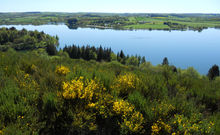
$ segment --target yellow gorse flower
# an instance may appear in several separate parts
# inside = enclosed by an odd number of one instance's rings
[[[181,128],[180,132],[182,132],[182,133],[187,135],[196,133],[197,134],[211,134],[213,132],[214,128],[214,123],[210,122],[202,121],[196,118],[196,117],[194,116],[199,114],[196,114],[192,115],[192,118],[185,117],[184,115],[174,115],[174,120],[173,125],[174,123],[176,128],[176,126],[181,127],[180,130]],[[204,128],[204,124],[206,123],[205,130]]]
[[[97,105],[94,103],[90,103],[89,102],[88,107],[93,108]]]
[[[113,110],[117,115],[121,115],[123,121],[121,122],[123,123],[120,123],[121,128],[129,129],[129,131],[133,132],[137,132],[141,130],[143,128],[142,123],[143,125],[143,119],[144,121],[143,115],[141,113],[134,110],[134,106],[129,103],[126,101],[122,100],[118,100],[113,103]]]
[[[100,85],[94,80],[89,80],[83,81],[83,77],[78,78],[80,79],[75,79],[70,82],[63,82],[63,94],[62,94],[65,99],[73,99],[77,98],[82,99],[86,99],[90,101],[94,97],[95,91],[100,89]]]
[[[113,104],[113,111],[117,114],[119,114],[126,115],[134,110],[134,106],[131,105],[127,102],[123,100],[118,100],[120,101],[115,101]]]
[[[69,68],[68,68],[64,66],[57,66],[55,72],[59,75],[65,75],[70,72]]]
[[[155,123],[151,126],[152,134],[152,135],[157,134],[159,134],[160,129],[161,131],[161,127],[159,127],[157,123]]]
[[[167,133],[171,133],[172,127],[168,124],[167,124],[160,119],[158,121],[157,119],[157,123],[156,121],[151,127],[152,131],[152,134],[159,134],[160,130],[162,130],[162,129],[166,131]]]
[[[134,75],[130,73],[128,73],[124,75],[119,75],[115,80],[113,86],[111,88],[117,91],[118,93],[123,94],[128,94],[128,93],[136,88],[136,85],[139,79]]]

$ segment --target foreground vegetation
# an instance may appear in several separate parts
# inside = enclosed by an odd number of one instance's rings
[[[194,134],[220,134],[220,85],[219,68],[215,64],[209,71],[208,76],[202,76],[191,67],[185,70],[177,69],[173,66],[169,66],[168,58],[165,57],[161,65],[153,66],[142,57],[132,56],[126,58],[122,51],[116,55],[108,49],[89,47],[67,47],[59,52],[55,51],[56,42],[49,47],[36,48],[21,50],[22,49],[13,50],[13,45],[0,53],[0,134],[9,135],[16,134],[20,135],[31,134],[78,134],[82,135],[101,134],[153,134],[166,134],[179,135],[183,134],[187,135]],[[9,33],[17,31],[13,29],[8,29]],[[48,39],[56,39],[49,36]],[[38,37],[33,36],[34,39]]]
[[[37,50],[25,52],[18,52],[10,49],[6,52],[0,52],[0,72],[1,76],[0,85],[0,134],[101,134],[215,134],[220,134],[219,108],[220,86],[220,78],[218,77],[211,81],[205,76],[201,76],[192,68],[185,70],[179,70],[175,73],[170,66],[166,65],[153,66],[149,63],[142,63],[139,67],[135,66],[123,65],[116,61],[108,62],[102,62],[88,61],[77,59],[70,59],[65,53],[59,52],[59,56],[48,56],[46,52]]]
[[[104,28],[119,29],[137,29],[160,30],[188,30],[188,29],[200,31],[207,28],[220,28],[220,14],[146,14],[124,14],[102,13],[64,13],[32,12],[28,12],[26,13],[0,13],[0,25],[11,24],[31,24],[35,25],[48,24],[54,24],[65,23],[70,28],[75,29],[79,27],[92,27],[106,29]]]

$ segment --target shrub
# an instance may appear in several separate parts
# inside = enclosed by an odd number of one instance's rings
[[[55,72],[59,75],[65,75],[63,76],[68,75],[66,74],[70,72],[69,68],[68,68],[64,66],[57,66]]]
[[[123,97],[127,97],[129,93],[130,93],[135,90],[135,89],[137,85],[139,80],[134,74],[128,73],[124,75],[119,75],[115,80],[113,83],[112,89],[116,91],[117,94],[118,92],[119,96]]]

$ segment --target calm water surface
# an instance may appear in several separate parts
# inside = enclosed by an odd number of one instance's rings
[[[206,29],[201,32],[189,31],[160,31],[156,30],[152,31],[144,30],[130,31],[126,31],[106,29],[104,30],[88,28],[79,28],[76,30],[70,29],[65,25],[42,25],[38,26],[28,25],[2,25],[1,27],[10,27],[14,26],[18,29],[26,28],[28,30],[34,30],[43,31],[48,34],[53,35],[59,35],[60,49],[66,45],[70,45],[75,44],[80,46],[83,45],[93,45],[97,47],[101,45],[105,47],[111,47],[114,52],[118,52],[122,49],[126,54],[133,55],[138,54],[142,56],[145,56],[147,61],[149,61],[154,65],[160,64],[164,57],[168,57],[169,63],[184,69],[189,67],[193,67],[202,74],[207,74],[208,70],[212,65],[217,64],[220,66],[220,30],[214,29]]]

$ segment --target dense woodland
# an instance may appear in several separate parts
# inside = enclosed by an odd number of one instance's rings
[[[28,31],[25,29],[20,30],[20,31],[15,29],[17,28],[12,27],[8,29],[9,28],[4,28],[0,28],[0,50],[3,51],[7,50],[9,48],[13,48],[16,50],[31,50],[41,48],[52,48],[56,49],[56,47],[58,44],[58,37],[52,37],[47,34],[43,33],[45,32],[32,31]]]
[[[157,134],[178,135],[220,134],[220,84],[219,69],[218,65],[211,66],[206,76],[199,74],[194,68],[182,69],[177,69],[173,66],[169,65],[169,61],[166,57],[162,60],[160,65],[154,66],[143,57],[135,56],[126,56],[122,51],[117,54],[113,53],[110,48],[95,47],[89,46],[68,46],[57,52],[53,50],[58,45],[54,42],[53,47],[33,48],[24,50],[13,48],[15,42],[11,42],[12,46],[6,50],[0,52],[0,134],[9,135],[24,135],[35,134],[46,135],[60,134],[67,135],[71,134],[88,135],[106,135],[131,134],[136,135]],[[16,30],[3,28],[2,30],[8,33],[21,32]],[[27,31],[27,33],[41,33],[36,31],[35,32]],[[48,36],[49,39],[55,38]]]

